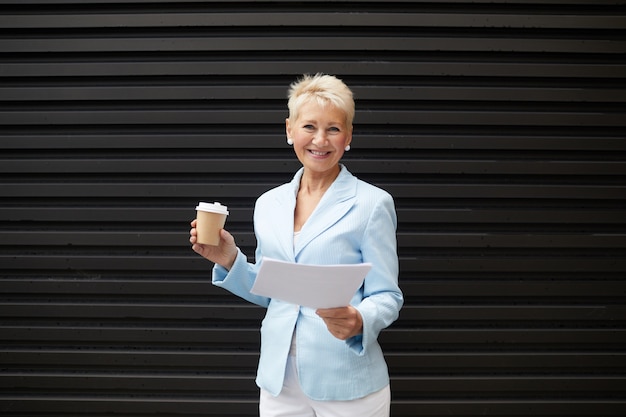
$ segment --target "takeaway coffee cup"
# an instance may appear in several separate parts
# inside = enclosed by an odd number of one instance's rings
[[[220,237],[219,233],[225,224],[226,218],[229,213],[226,206],[221,205],[219,202],[211,203],[200,202],[196,208],[197,216],[196,230],[197,228],[197,242],[201,244],[211,245],[215,246],[219,245]]]

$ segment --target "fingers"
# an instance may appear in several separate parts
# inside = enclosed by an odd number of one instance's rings
[[[191,224],[190,235],[190,242],[193,246],[194,243],[196,243],[197,235],[197,231],[196,227],[197,219],[195,219],[189,224]]]
[[[225,243],[234,245],[234,238],[229,232],[224,229],[221,229],[220,232],[220,238],[225,241]]]
[[[316,310],[316,314],[323,318],[341,318],[346,316],[347,314],[347,307],[341,307],[337,308],[332,308],[320,309]]]
[[[328,309],[318,309],[316,312],[324,321],[330,333],[335,337],[341,340],[344,340],[362,333],[362,318],[358,310],[352,306]]]
[[[192,243],[192,249],[195,252],[202,255],[202,253],[204,250],[204,246],[200,244],[196,243],[195,243],[195,238],[192,237],[191,239],[190,237],[190,242]],[[192,242],[191,241],[194,240],[193,242]]]

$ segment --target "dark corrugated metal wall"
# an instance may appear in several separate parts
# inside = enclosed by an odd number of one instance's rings
[[[243,250],[253,255],[252,206],[259,193],[288,180],[299,165],[283,137],[286,86],[301,73],[322,71],[339,75],[355,90],[357,101],[355,140],[344,161],[355,174],[392,192],[397,202],[402,286],[408,299],[399,321],[381,335],[392,375],[393,416],[622,416],[626,414],[626,189],[626,8],[623,1],[528,1],[279,2],[0,0],[0,413],[4,416],[252,416],[256,414],[255,371],[262,311],[209,284],[209,265],[188,248],[188,227],[198,200],[218,200],[232,208],[228,224]]]

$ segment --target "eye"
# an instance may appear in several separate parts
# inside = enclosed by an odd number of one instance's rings
[[[306,124],[308,125],[304,125],[303,128],[310,131],[314,130],[316,128],[311,124]]]
[[[340,132],[340,129],[337,127],[331,127],[327,130],[332,133],[336,133]]]

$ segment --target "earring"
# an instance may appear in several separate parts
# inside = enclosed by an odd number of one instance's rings
[[[293,141],[291,138],[287,138],[287,144],[289,145],[293,145],[294,142]]]
[[[350,145],[347,145],[344,149],[346,152],[350,150],[351,149]]]

